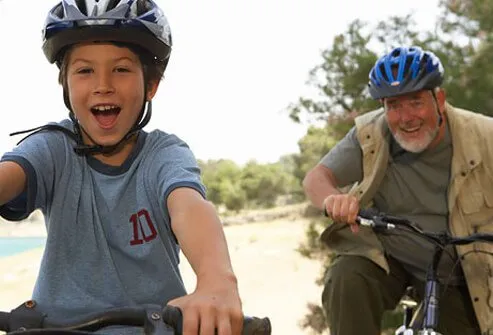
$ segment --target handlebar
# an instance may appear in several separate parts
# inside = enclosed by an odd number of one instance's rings
[[[438,313],[439,293],[440,282],[437,275],[438,264],[447,245],[463,245],[475,242],[493,242],[493,234],[478,233],[474,233],[468,236],[458,237],[452,236],[445,231],[441,232],[429,232],[425,231],[416,223],[401,217],[388,215],[373,208],[368,209],[361,209],[358,214],[356,221],[357,224],[370,227],[376,232],[394,229],[398,228],[410,231],[430,241],[435,244],[435,251],[428,271],[425,286],[425,295],[422,312],[423,318],[421,321],[417,321],[422,325],[419,329],[428,330],[432,330],[434,334],[438,324]],[[415,329],[415,324],[409,328],[411,321],[407,312],[404,319],[404,330],[411,329]]]
[[[407,228],[441,246],[450,245],[463,245],[475,242],[493,242],[493,234],[475,233],[468,236],[460,237],[453,237],[445,232],[439,232],[437,233],[425,231],[416,223],[401,217],[389,215],[371,208],[369,209],[361,209],[357,217],[356,222],[361,225],[371,227],[376,230],[388,230],[397,228],[399,226]]]
[[[21,334],[25,335],[52,334],[90,334],[107,326],[125,326],[144,327],[144,334],[157,335],[182,335],[182,314],[180,308],[172,306],[157,307],[136,307],[114,308],[102,312],[92,313],[76,319],[61,323],[50,322],[45,315],[36,310],[34,301],[28,301],[10,312],[0,312],[0,330],[10,335]],[[244,316],[242,335],[271,335],[271,324],[269,318],[263,318]]]

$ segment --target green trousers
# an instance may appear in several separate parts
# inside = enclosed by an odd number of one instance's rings
[[[325,285],[322,295],[322,304],[330,329],[330,335],[380,335],[382,317],[385,311],[394,309],[404,294],[407,286],[413,286],[416,290],[419,300],[424,296],[424,283],[413,279],[395,259],[389,258],[390,274],[366,258],[358,256],[337,256],[326,273]],[[467,288],[463,286],[448,286],[445,293],[442,284],[439,304],[438,331],[446,335],[480,335],[479,327],[473,309]]]

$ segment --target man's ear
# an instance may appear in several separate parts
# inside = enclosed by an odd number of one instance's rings
[[[443,112],[445,108],[446,97],[446,93],[444,89],[443,88],[439,88],[436,93],[436,97],[438,104],[439,109]]]

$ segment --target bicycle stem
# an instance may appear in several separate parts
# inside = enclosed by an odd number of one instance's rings
[[[443,253],[443,248],[440,246],[436,246],[434,255],[433,260],[428,271],[425,289],[425,318],[423,322],[424,329],[436,330],[438,325],[439,309],[438,311],[439,297],[439,291],[440,285],[437,273],[438,265]]]

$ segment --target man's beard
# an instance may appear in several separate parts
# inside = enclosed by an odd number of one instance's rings
[[[436,137],[439,131],[439,127],[438,125],[432,129],[420,130],[425,133],[418,139],[414,138],[408,140],[405,135],[403,130],[398,129],[396,132],[392,131],[392,134],[397,143],[404,149],[409,152],[416,153],[420,153],[427,149],[428,147],[433,141]]]

